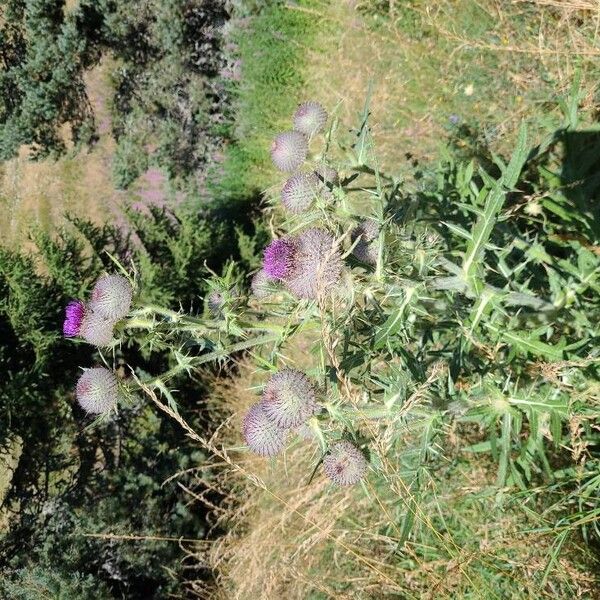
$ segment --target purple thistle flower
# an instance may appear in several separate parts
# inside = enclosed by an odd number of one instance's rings
[[[91,300],[89,304],[91,309],[106,319],[108,319],[116,321],[126,316],[131,306],[133,291],[130,283],[123,275],[114,274],[101,276],[97,281],[92,291]]]
[[[272,279],[285,279],[291,269],[295,252],[295,245],[290,238],[275,239],[267,246],[264,252],[263,266],[263,270],[266,275]]]
[[[290,172],[294,171],[305,161],[308,151],[308,142],[306,137],[301,133],[297,131],[289,131],[277,135],[274,140],[271,147],[271,156],[274,164],[279,170]]]
[[[96,312],[88,309],[81,323],[79,334],[84,340],[93,345],[100,347],[108,346],[112,343],[113,337],[113,332],[115,321],[104,317]]]
[[[348,441],[343,440],[335,443],[330,447],[329,451],[323,460],[323,467],[326,474],[333,483],[340,486],[354,485],[362,479],[367,469],[367,462],[363,454],[358,448]]]
[[[258,403],[252,406],[244,418],[242,425],[242,431],[247,444],[251,451],[262,456],[270,457],[279,453],[285,446],[288,432],[276,426],[268,417],[263,408],[262,404]]]
[[[294,129],[310,137],[322,130],[327,120],[328,116],[322,105],[315,101],[308,101],[299,105],[293,117]]]
[[[65,320],[63,326],[63,333],[65,337],[74,337],[79,335],[82,321],[86,312],[85,305],[81,300],[74,300],[69,302],[65,310]]]
[[[310,173],[299,173],[294,175],[286,181],[283,187],[281,195],[282,202],[288,211],[295,214],[298,214],[304,211],[309,207],[313,200],[319,194],[320,182],[315,172]]]
[[[110,371],[103,367],[96,367],[84,370],[77,383],[76,388],[76,394],[77,400],[80,405],[86,412],[96,414],[102,414],[111,410],[117,403],[119,394],[117,377]]]
[[[300,298],[316,299],[319,295],[327,291],[338,282],[342,271],[342,259],[338,250],[335,245],[335,238],[328,232],[319,228],[309,228],[295,238],[295,252],[291,269],[285,279],[288,289],[295,295]]]
[[[278,427],[287,429],[299,426],[317,411],[315,394],[312,384],[306,375],[298,370],[286,368],[272,375],[265,387],[262,398],[262,406],[265,413]]]

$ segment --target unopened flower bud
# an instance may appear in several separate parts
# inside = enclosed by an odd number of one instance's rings
[[[308,151],[308,142],[305,136],[301,133],[297,131],[289,131],[277,135],[272,144],[271,149],[271,155],[273,162],[278,169],[282,171],[291,172],[297,170],[306,158]]]
[[[326,474],[333,483],[340,486],[354,485],[362,479],[367,469],[367,463],[365,457],[358,448],[348,441],[344,440],[333,443],[323,461],[323,467]]]
[[[106,413],[116,406],[119,394],[118,383],[116,376],[110,371],[103,367],[87,368],[80,377],[77,383],[76,390],[77,401],[86,412],[96,414],[101,414]]]
[[[295,369],[286,368],[272,375],[266,385],[262,398],[262,403],[264,411],[267,415],[278,427],[287,429],[299,426],[316,412],[317,408],[314,389],[308,377],[303,373]]]
[[[322,130],[326,123],[328,117],[327,113],[320,103],[313,101],[308,101],[299,105],[293,117],[294,129],[310,137]]]
[[[125,277],[116,274],[101,276],[97,281],[93,289],[89,306],[96,313],[107,319],[116,321],[126,316],[131,306],[133,291],[130,283]]]
[[[250,408],[243,421],[242,428],[243,434],[246,442],[251,451],[262,456],[270,457],[275,455],[282,451],[285,446],[287,435],[286,431],[276,426],[274,422],[270,420],[263,408],[262,404],[258,403]]]

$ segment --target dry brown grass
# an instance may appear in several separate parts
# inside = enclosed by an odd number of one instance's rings
[[[112,67],[110,61],[104,60],[100,65],[87,73],[85,78],[89,96],[93,107],[99,131],[99,142],[92,148],[76,152],[71,147],[66,155],[57,160],[49,159],[34,161],[30,160],[28,148],[22,147],[18,157],[0,164],[0,201],[3,206],[0,216],[0,236],[3,243],[11,246],[26,245],[27,234],[33,226],[48,229],[64,224],[64,213],[70,213],[100,223],[118,217],[120,205],[132,196],[128,193],[115,189],[111,172],[111,159],[116,144],[110,133],[110,116],[107,103],[109,93],[108,74]]]
[[[388,170],[397,169],[407,153],[431,159],[445,138],[449,115],[456,114],[466,122],[475,122],[493,128],[491,144],[495,151],[509,151],[520,122],[527,119],[534,131],[544,130],[548,124],[546,103],[553,103],[558,95],[567,93],[577,70],[581,68],[584,112],[595,107],[600,56],[600,4],[595,0],[444,0],[438,1],[420,0],[410,3],[389,1],[386,18],[374,19],[363,14],[375,5],[373,0],[342,0],[338,2],[323,2],[316,13],[330,25],[316,51],[309,50],[307,77],[311,94],[330,107],[339,106],[338,114],[344,124],[355,123],[366,97],[369,80],[373,80],[372,121],[383,166]]]
[[[225,500],[214,508],[214,525],[227,531],[212,542],[203,541],[188,547],[189,559],[207,567],[215,574],[215,582],[189,581],[189,588],[198,598],[220,600],[259,598],[263,600],[289,600],[326,599],[429,598],[504,598],[502,586],[494,587],[494,578],[508,576],[523,593],[516,598],[552,598],[558,586],[570,585],[576,596],[590,594],[597,579],[577,565],[578,545],[569,543],[551,571],[548,583],[542,587],[537,582],[547,566],[552,537],[523,532],[531,523],[520,509],[497,510],[493,496],[465,508],[464,498],[490,488],[495,476],[494,466],[480,459],[452,472],[452,477],[443,482],[445,468],[425,484],[428,501],[419,503],[397,472],[401,456],[384,460],[380,474],[371,473],[364,487],[341,489],[332,487],[319,472],[310,484],[308,480],[317,456],[311,443],[297,440],[282,457],[269,461],[241,452],[240,422],[245,410],[255,401],[261,378],[249,362],[243,362],[236,377],[216,380],[210,400],[223,424],[210,440],[188,431],[189,435],[214,455],[210,464],[217,478],[210,485],[221,490]],[[402,544],[401,517],[409,507],[416,515],[416,537]],[[204,501],[190,490],[190,501]],[[380,437],[373,443],[377,451],[384,438]],[[164,412],[170,410],[154,398]],[[411,433],[405,432],[408,448]],[[171,413],[186,428],[185,422]]]

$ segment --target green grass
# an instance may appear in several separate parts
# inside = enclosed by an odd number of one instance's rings
[[[251,17],[249,22],[241,27],[235,36],[242,65],[243,80],[235,93],[235,123],[233,131],[235,142],[226,147],[223,168],[213,178],[213,184],[218,194],[226,197],[237,198],[257,193],[272,183],[274,169],[271,165],[269,154],[271,140],[277,132],[290,128],[290,119],[298,103],[306,98],[307,49],[316,43],[317,35],[322,26],[311,11],[319,4],[318,0],[302,0],[293,6],[277,3],[271,3],[257,14]]]

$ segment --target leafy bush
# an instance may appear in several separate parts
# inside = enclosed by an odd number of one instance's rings
[[[0,327],[3,339],[2,354],[0,439],[3,446],[16,439],[23,446],[10,485],[2,501],[2,511],[11,521],[0,542],[2,580],[0,596],[34,598],[34,592],[84,598],[93,585],[100,597],[159,598],[178,588],[182,569],[177,538],[195,539],[206,534],[205,511],[191,511],[182,503],[179,483],[194,488],[191,472],[201,463],[202,455],[194,445],[181,440],[177,424],[158,420],[150,408],[138,402],[124,408],[120,417],[103,428],[86,428],[83,412],[73,406],[73,383],[81,368],[99,360],[92,347],[64,340],[60,335],[65,305],[71,298],[83,296],[95,278],[112,263],[111,256],[136,263],[136,276],[146,301],[177,310],[181,305],[201,311],[212,270],[219,272],[230,258],[240,258],[235,243],[238,230],[247,260],[250,256],[254,227],[246,210],[246,221],[232,222],[223,210],[190,213],[182,210],[177,215],[154,208],[149,214],[130,213],[130,234],[110,225],[99,227],[80,220],[72,220],[75,227],[55,237],[40,233],[34,236],[36,251],[32,254],[0,249]],[[135,330],[128,343],[113,349],[111,365],[137,364],[141,371],[159,373],[174,366],[170,353],[161,344],[135,344]],[[199,407],[203,384],[173,378],[180,392],[181,410],[201,431],[210,426]],[[175,473],[181,473],[177,479],[163,485]],[[196,488],[212,498],[213,492]]]

